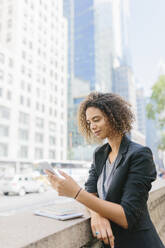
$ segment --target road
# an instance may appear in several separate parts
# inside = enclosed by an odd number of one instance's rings
[[[75,201],[74,200],[69,198],[63,197],[59,197],[56,192],[56,191],[50,188],[49,190],[43,193],[35,193],[27,194],[24,196],[13,196],[15,195],[6,196],[0,195],[0,216],[9,216],[21,211],[30,210],[28,209],[34,210],[43,206],[45,206],[59,203],[63,202],[64,203],[71,201]],[[159,179],[153,183],[152,190],[155,190],[161,187],[165,186],[165,179]]]
[[[46,206],[51,204],[55,204],[59,202],[65,202],[63,203],[74,200],[69,198],[63,197],[59,197],[55,191],[50,189],[50,190],[47,191],[43,193],[33,193],[27,194],[24,196],[17,196],[13,195],[7,196],[0,196],[0,216],[7,216],[15,214],[17,212],[23,211],[31,209],[36,209],[42,206]]]

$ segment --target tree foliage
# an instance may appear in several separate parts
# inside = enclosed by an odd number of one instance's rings
[[[165,75],[161,75],[155,84],[153,85],[152,90],[152,94],[150,98],[150,100],[146,107],[147,115],[148,118],[151,119],[155,120],[158,119],[158,124],[161,131],[161,140],[159,145],[159,149],[164,150],[165,150]]]

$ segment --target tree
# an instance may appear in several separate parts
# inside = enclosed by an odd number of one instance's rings
[[[147,115],[148,118],[151,119],[156,120],[158,123],[158,127],[160,128],[161,134],[161,138],[160,143],[158,147],[161,150],[165,150],[165,75],[161,75],[155,84],[153,85],[152,90],[152,94],[150,98],[150,100],[146,107]]]

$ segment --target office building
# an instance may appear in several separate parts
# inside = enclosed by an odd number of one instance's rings
[[[113,26],[114,24],[113,18],[114,6],[113,1],[108,0],[95,0],[94,3],[94,18],[95,30],[94,34],[95,56],[95,90],[103,92],[107,92],[112,90],[112,74],[113,60],[115,55],[114,32]]]
[[[26,159],[31,161],[41,159],[65,159],[67,151],[67,24],[66,20],[63,16],[63,4],[61,0],[52,1],[40,0],[1,0],[0,3],[0,117],[0,135],[1,139],[0,146],[0,159],[13,161]]]
[[[143,88],[138,88],[136,89],[136,93],[137,109],[137,115],[138,129],[142,134],[146,135],[146,109],[145,111],[146,106],[144,92]]]

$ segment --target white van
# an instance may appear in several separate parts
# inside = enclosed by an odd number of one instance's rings
[[[25,175],[17,175],[19,174],[12,176],[5,176],[0,185],[0,190],[4,195],[8,195],[9,193],[16,194],[20,195],[21,196],[25,195],[26,193],[39,192],[39,193],[44,192],[46,188],[45,188],[44,184],[40,181],[35,179],[34,177]]]

